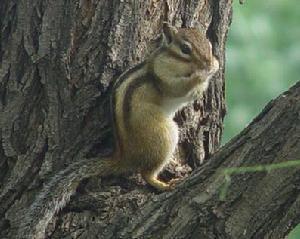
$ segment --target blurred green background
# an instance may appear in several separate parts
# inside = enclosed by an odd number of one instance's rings
[[[233,0],[233,19],[229,34],[226,53],[227,60],[226,67],[226,87],[227,115],[225,121],[223,143],[225,143],[243,129],[262,109],[270,100],[276,97],[300,79],[300,7],[299,0],[245,0],[244,4],[240,5],[238,0]]]
[[[226,86],[227,114],[224,128],[223,143],[225,143],[242,130],[262,109],[270,100],[276,97],[300,79],[300,7],[299,0],[246,0],[244,4],[240,5],[238,0],[233,0],[233,19],[229,34],[226,53],[227,60],[226,67]],[[289,235],[288,239],[300,239],[300,223]]]

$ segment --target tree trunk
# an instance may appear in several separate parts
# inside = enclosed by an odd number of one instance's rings
[[[177,163],[161,176],[166,179],[186,173],[190,168],[194,169],[218,149],[225,111],[224,100],[224,46],[231,17],[231,1],[222,0],[218,1],[207,0],[189,1],[132,1],[76,0],[72,1],[2,0],[0,6],[0,95],[1,105],[0,121],[2,145],[0,149],[0,238],[11,238],[19,223],[19,217],[29,205],[33,203],[47,181],[68,165],[84,158],[96,157],[113,150],[112,132],[108,114],[108,97],[112,80],[127,68],[143,60],[152,49],[163,22],[168,21],[177,26],[187,27],[199,22],[201,27],[206,30],[212,42],[221,67],[219,74],[212,82],[203,101],[197,101],[176,115],[176,120],[181,128],[180,141],[176,156]],[[48,224],[47,233],[49,238],[250,238],[272,238],[285,235],[299,219],[299,194],[296,186],[299,181],[299,170],[291,169],[280,175],[276,172],[234,176],[226,202],[218,202],[217,191],[223,180],[216,171],[220,167],[282,161],[299,158],[299,84],[284,96],[272,103],[262,115],[245,131],[211,159],[172,193],[155,194],[136,177],[102,179],[93,178],[82,183],[68,205]],[[178,164],[183,166],[181,171],[177,173]]]

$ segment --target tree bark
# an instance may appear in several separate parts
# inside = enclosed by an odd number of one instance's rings
[[[299,219],[299,191],[296,186],[299,181],[299,169],[289,169],[285,175],[275,172],[234,176],[226,202],[218,202],[217,190],[224,179],[216,173],[219,167],[265,163],[295,159],[299,154],[299,84],[284,96],[272,103],[260,117],[236,139],[207,162],[208,157],[219,148],[224,112],[224,56],[226,36],[231,17],[231,1],[222,0],[218,1],[207,0],[187,1],[172,0],[164,1],[119,1],[89,0],[57,1],[27,0],[16,1],[2,0],[0,6],[0,95],[1,105],[0,122],[2,143],[0,150],[0,238],[9,238],[18,226],[19,215],[33,202],[48,180],[64,168],[82,158],[96,157],[113,150],[113,142],[108,110],[108,97],[112,81],[126,69],[147,57],[159,33],[164,20],[180,27],[188,27],[198,22],[207,33],[214,47],[214,53],[219,59],[221,68],[217,77],[213,79],[203,101],[197,101],[176,115],[176,119],[181,129],[180,141],[176,155],[177,163],[161,176],[166,179],[186,173],[190,169],[196,169],[204,159],[205,164],[173,192],[156,195],[136,177],[102,179],[93,178],[82,183],[68,205],[48,225],[47,234],[49,238],[243,238],[270,238],[274,235],[285,235]]]
[[[225,146],[212,156],[204,166],[197,170],[173,192],[156,196],[140,207],[138,211],[134,210],[132,214],[127,211],[122,216],[118,215],[112,222],[114,234],[105,234],[104,238],[223,238],[255,239],[266,238],[271,239],[284,238],[292,228],[300,222],[300,167],[291,167],[279,170],[272,170],[268,172],[262,172],[239,174],[232,177],[225,202],[220,200],[220,193],[225,181],[222,169],[229,167],[238,167],[256,165],[272,164],[294,160],[299,160],[300,152],[300,81],[295,86],[267,105],[259,116],[255,118],[251,124]]]

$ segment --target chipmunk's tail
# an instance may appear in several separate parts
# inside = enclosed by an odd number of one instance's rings
[[[42,190],[34,201],[21,218],[16,235],[12,238],[21,239],[45,239],[45,231],[49,223],[55,214],[69,202],[71,196],[75,191],[80,182],[84,179],[93,176],[98,176],[96,175],[104,176],[116,173],[117,161],[110,158],[92,158],[76,162],[52,177],[44,186]]]

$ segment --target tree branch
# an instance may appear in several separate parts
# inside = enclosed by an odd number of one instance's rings
[[[221,149],[204,165],[172,192],[159,195],[152,198],[152,200],[134,212],[128,213],[122,217],[116,217],[113,222],[116,232],[113,236],[123,238],[195,238],[223,238],[284,238],[292,228],[300,222],[300,175],[299,162],[292,160],[300,157],[300,82],[267,105],[263,111],[248,127]],[[223,168],[234,167],[247,167],[259,164],[270,164],[270,167],[262,167],[263,172],[254,172],[246,174],[237,174],[231,175],[232,179],[229,187],[228,196],[224,202],[219,200],[219,193],[224,181]],[[106,234],[104,238],[113,238]],[[290,167],[282,168],[283,164]],[[227,171],[232,173],[232,169]]]

